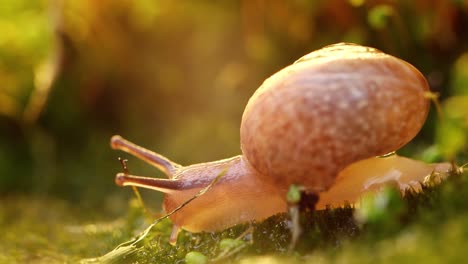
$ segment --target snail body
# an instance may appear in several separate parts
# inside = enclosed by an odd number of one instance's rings
[[[269,216],[288,210],[285,193],[291,184],[302,185],[306,191],[319,193],[320,199],[318,208],[356,200],[360,192],[351,193],[348,186],[363,186],[378,175],[374,173],[359,178],[359,171],[373,163],[374,157],[395,151],[410,141],[419,131],[427,117],[429,102],[425,95],[429,90],[427,82],[421,73],[410,64],[372,48],[351,44],[341,43],[322,48],[307,55],[267,79],[249,100],[243,115],[240,131],[242,155],[228,159],[183,167],[158,154],[138,146],[115,135],[111,140],[111,147],[128,152],[150,163],[166,173],[169,179],[161,179],[135,176],[119,173],[116,178],[116,183],[122,186],[133,185],[165,192],[164,208],[168,212],[172,211],[211,183],[225,169],[225,174],[208,192],[194,200],[170,217],[175,226],[194,232],[220,230],[242,222],[265,219]],[[419,163],[416,170],[407,170],[415,162],[395,155],[392,159],[382,158],[376,170],[381,167],[388,174],[391,170],[423,177],[432,171],[435,166]],[[400,177],[387,177],[390,182],[401,181],[402,186],[411,180],[411,175]],[[359,161],[361,166],[340,174],[347,167]],[[388,180],[383,180],[376,183],[383,184]],[[363,191],[367,188],[352,188]]]
[[[213,187],[210,191],[189,203],[182,209],[170,216],[175,228],[182,227],[190,232],[213,231],[221,230],[239,223],[255,220],[261,220],[278,213],[286,211],[287,207],[286,202],[275,187],[267,183],[263,183],[257,173],[247,162],[243,156],[239,155],[232,158],[211,162],[196,164],[184,167],[172,162],[166,163],[169,169],[162,169],[170,179],[164,179],[134,176],[119,173],[116,177],[116,185],[125,186],[131,185],[160,191],[165,193],[163,206],[166,212],[171,212],[211,183],[223,172],[226,172]],[[156,154],[133,144],[117,135],[111,138],[111,147],[131,152],[145,160],[144,155]]]

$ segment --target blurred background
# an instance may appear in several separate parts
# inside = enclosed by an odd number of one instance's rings
[[[285,1],[242,0],[238,1],[90,0],[74,1],[48,0],[2,0],[0,4],[0,197],[27,197],[31,199],[49,198],[63,200],[82,210],[98,211],[108,215],[120,215],[126,208],[132,189],[115,187],[114,174],[122,169],[116,157],[127,157],[130,171],[137,175],[162,176],[159,172],[135,158],[110,149],[109,140],[112,135],[119,134],[134,142],[160,153],[181,164],[189,164],[225,158],[239,154],[239,131],[241,116],[248,99],[266,78],[300,57],[323,46],[343,41],[372,46],[408,61],[417,67],[429,80],[432,90],[439,93],[449,122],[441,127],[434,110],[419,137],[401,152],[430,161],[456,159],[466,154],[468,118],[466,107],[468,91],[468,2],[463,0],[371,1],[359,0]],[[158,193],[142,191],[146,203],[160,211]]]

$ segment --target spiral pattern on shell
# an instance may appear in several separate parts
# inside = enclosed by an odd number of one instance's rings
[[[307,55],[267,79],[250,99],[242,117],[241,131],[241,148],[247,160],[263,179],[269,181],[284,190],[291,184],[299,184],[311,191],[322,191],[330,187],[339,171],[356,161],[388,153],[398,149],[410,141],[420,130],[427,116],[429,103],[425,95],[429,90],[428,83],[424,77],[416,68],[404,61],[375,49],[352,44],[342,43],[322,48]]]

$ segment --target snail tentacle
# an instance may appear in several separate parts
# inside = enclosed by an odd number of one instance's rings
[[[123,173],[118,173],[116,176],[115,181],[118,186],[134,186],[149,189],[156,190],[165,193],[171,193],[175,191],[179,191],[185,189],[186,189],[180,180],[164,179],[131,175]]]
[[[182,166],[178,164],[159,154],[135,144],[125,139],[118,135],[116,135],[111,138],[110,144],[113,149],[117,149],[125,152],[137,157],[142,160],[164,172],[168,178],[172,178],[172,177],[176,172]]]

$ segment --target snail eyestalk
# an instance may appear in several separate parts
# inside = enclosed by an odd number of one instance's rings
[[[179,164],[175,163],[163,156],[154,152],[132,143],[126,140],[118,135],[112,137],[110,142],[111,148],[120,150],[130,154],[140,159],[157,168],[166,174],[170,179],[175,172],[180,166]]]
[[[176,180],[146,177],[124,174],[126,173],[118,173],[115,179],[115,183],[119,186],[127,186],[138,187],[155,190],[165,193],[170,193],[174,191],[181,190],[182,186],[180,182]]]

